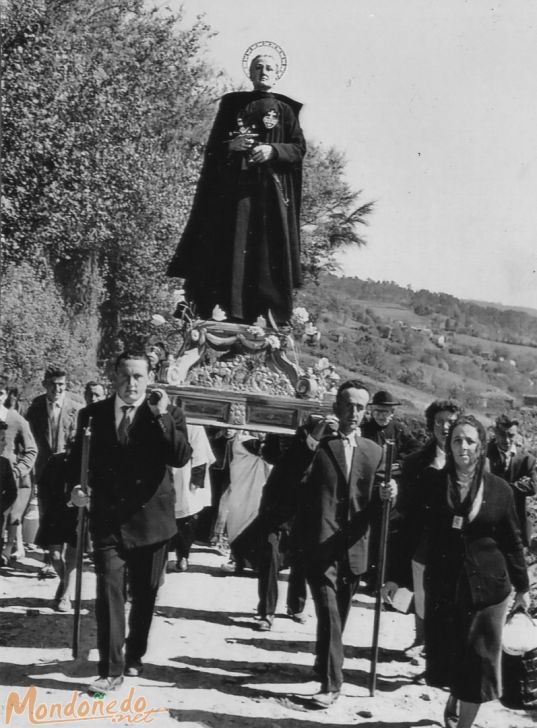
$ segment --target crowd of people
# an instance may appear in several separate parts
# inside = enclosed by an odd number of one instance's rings
[[[302,624],[309,585],[317,620],[314,671],[321,690],[310,699],[312,707],[325,708],[337,701],[343,681],[343,635],[355,591],[379,591],[389,605],[402,585],[414,592],[415,644],[424,653],[426,682],[449,691],[445,712],[446,728],[471,728],[481,703],[501,696],[501,635],[508,610],[529,608],[529,586],[524,550],[534,546],[525,501],[537,494],[537,462],[524,448],[517,421],[505,414],[497,418],[492,439],[481,423],[452,400],[434,400],[425,412],[429,440],[416,440],[394,415],[400,402],[384,389],[372,395],[358,379],[342,382],[336,394],[333,416],[312,416],[290,437],[225,428],[218,430],[187,424],[179,402],[171,402],[165,390],[149,386],[152,363],[145,353],[125,352],[116,359],[114,387],[92,380],[85,385],[84,402],[68,391],[68,372],[54,366],[46,369],[43,380],[44,393],[32,401],[24,417],[20,412],[16,388],[4,377],[0,382],[0,449],[2,566],[15,564],[24,553],[22,524],[33,492],[39,500],[39,527],[32,548],[40,547],[44,563],[38,576],[58,578],[53,608],[70,613],[74,591],[77,546],[91,555],[96,577],[98,677],[88,688],[90,694],[105,694],[120,687],[124,675],[141,675],[157,594],[173,552],[177,571],[187,572],[193,541],[201,540],[220,550],[228,543],[232,554],[224,568],[232,574],[251,567],[258,574],[258,630],[271,631],[276,614],[279,570],[290,567],[287,600],[288,616]],[[380,527],[385,502],[392,504],[385,584],[379,569]],[[91,532],[86,544],[77,544],[77,516],[86,508]],[[89,428],[90,442],[87,489],[81,476],[84,440]],[[386,444],[393,454],[390,476],[386,471]],[[125,606],[127,593],[131,604],[126,625]]]

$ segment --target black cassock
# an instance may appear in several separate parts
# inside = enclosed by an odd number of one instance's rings
[[[302,162],[306,147],[298,119],[301,104],[285,96],[259,91],[230,93],[223,97],[207,145],[204,163],[189,220],[167,272],[168,276],[186,278],[186,295],[196,304],[199,315],[208,319],[215,305],[222,307],[231,319],[251,323],[259,315],[266,315],[269,308],[278,323],[288,321],[292,311],[292,291],[301,284],[299,226]],[[272,159],[262,164],[248,163],[249,152],[229,152],[229,142],[240,129],[248,129],[258,134],[257,143],[271,145],[276,153]]]

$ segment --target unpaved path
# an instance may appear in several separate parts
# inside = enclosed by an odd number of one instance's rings
[[[376,697],[370,698],[367,686],[373,615],[372,598],[360,595],[353,607],[346,634],[346,682],[340,699],[326,711],[310,710],[307,697],[319,689],[312,676],[315,621],[311,599],[307,603],[308,623],[299,626],[284,616],[285,573],[281,575],[280,613],[270,633],[257,632],[254,614],[256,603],[256,578],[248,571],[244,576],[226,575],[220,568],[223,556],[207,548],[195,545],[188,573],[169,572],[159,598],[143,675],[138,678],[127,678],[121,690],[99,702],[87,698],[83,690],[96,673],[95,628],[93,610],[94,577],[90,565],[86,565],[82,655],[75,663],[71,657],[72,615],[55,614],[49,606],[56,587],[56,580],[38,581],[36,574],[40,563],[36,558],[27,558],[15,569],[2,569],[0,580],[0,725],[24,726],[45,725],[88,725],[96,728],[134,724],[167,727],[256,728],[313,728],[317,726],[363,726],[369,728],[418,728],[441,725],[445,694],[416,681],[420,668],[411,664],[402,652],[413,640],[413,617],[392,612],[383,614]],[[478,719],[479,728],[535,728],[537,712],[511,711],[494,702],[483,707]],[[33,718],[30,712],[30,700],[35,699]]]

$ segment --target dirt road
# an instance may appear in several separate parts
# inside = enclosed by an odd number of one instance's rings
[[[413,639],[413,617],[392,612],[383,614],[377,690],[375,698],[369,697],[368,678],[374,600],[360,594],[352,610],[346,634],[346,679],[340,699],[326,711],[311,710],[307,697],[319,689],[312,675],[315,621],[311,599],[306,608],[310,619],[302,626],[284,616],[286,572],[281,575],[280,612],[270,633],[256,631],[256,579],[250,571],[243,576],[227,575],[220,568],[223,556],[205,547],[195,546],[188,573],[175,573],[172,562],[159,598],[143,675],[138,678],[126,678],[121,690],[100,700],[89,699],[83,690],[96,674],[95,628],[93,610],[94,576],[88,563],[85,576],[82,656],[75,662],[71,657],[72,615],[53,612],[50,605],[56,586],[56,580],[38,581],[39,560],[27,557],[16,569],[3,569],[0,579],[0,674],[1,724],[14,726],[53,725],[89,725],[96,728],[135,724],[152,725],[162,728],[180,725],[186,728],[313,728],[317,726],[363,726],[369,728],[423,728],[443,725],[442,716],[446,695],[417,681],[420,667],[411,663],[402,652]],[[481,728],[534,728],[537,712],[511,711],[496,703],[484,706],[476,724]]]

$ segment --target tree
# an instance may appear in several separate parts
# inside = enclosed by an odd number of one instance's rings
[[[44,370],[48,364],[64,366],[72,379],[84,382],[99,374],[93,355],[96,332],[89,327],[81,328],[82,321],[75,321],[74,327],[65,309],[60,290],[53,279],[50,270],[38,279],[29,263],[23,263],[18,266],[10,266],[2,281],[2,333],[0,349],[1,370],[23,385],[23,396],[28,399],[39,392]]]
[[[303,270],[306,276],[317,279],[320,271],[333,271],[338,268],[334,260],[334,252],[346,246],[362,246],[366,244],[358,229],[360,225],[367,225],[369,216],[373,210],[374,202],[357,203],[362,191],[353,191],[345,179],[345,169],[346,161],[343,155],[334,148],[325,149],[320,144],[309,144],[304,163],[304,175],[301,220]]]
[[[180,28],[180,17],[145,9],[142,0],[60,0],[16,2],[8,1],[2,21],[2,67],[4,82],[4,170],[3,269],[29,262],[38,277],[52,269],[71,317],[87,309],[87,287],[102,291],[101,302],[92,297],[95,318],[102,319],[106,349],[121,328],[140,339],[153,307],[169,292],[164,267],[176,246],[195,183],[205,129],[218,93],[206,66],[196,57],[209,29],[200,22],[188,29]]]
[[[210,123],[225,81],[199,58],[210,29],[201,20],[186,28],[181,15],[148,9],[142,0],[3,0],[1,66],[3,82],[3,164],[2,273],[16,277],[17,268],[29,266],[37,286],[55,284],[60,311],[56,316],[88,353],[84,359],[92,371],[112,351],[119,336],[125,343],[143,343],[153,311],[167,309],[173,284],[164,273],[177,244],[191,205]],[[333,266],[333,253],[339,246],[365,244],[357,230],[372,210],[371,202],[361,206],[344,178],[345,161],[338,152],[312,144],[306,160],[303,208],[304,269],[312,277],[322,268]]]

